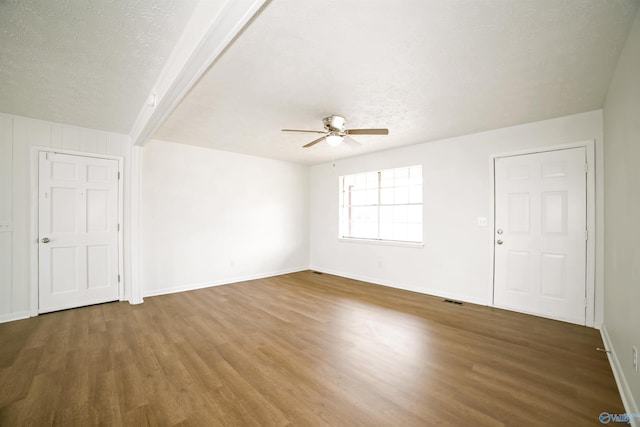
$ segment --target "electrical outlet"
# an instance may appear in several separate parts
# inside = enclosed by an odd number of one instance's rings
[[[638,372],[638,352],[635,346],[632,346],[632,361],[633,367],[636,372]]]

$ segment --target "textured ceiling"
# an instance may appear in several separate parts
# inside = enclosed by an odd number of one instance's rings
[[[601,108],[612,73],[640,2],[632,0],[603,1],[597,0],[388,1],[328,0],[320,1],[272,0],[192,90],[156,134],[155,138],[303,163],[313,163],[395,147],[582,112]],[[354,149],[344,145],[333,150],[323,142],[305,150],[301,146],[314,138],[312,134],[281,134],[280,128],[322,129],[321,119],[332,112],[347,117],[347,127],[389,127],[390,136],[358,136],[364,146]]]
[[[197,1],[189,0],[0,0],[0,112],[8,113],[122,133],[129,133],[134,122],[179,37],[182,33]]]

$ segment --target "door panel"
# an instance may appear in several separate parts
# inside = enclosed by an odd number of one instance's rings
[[[76,205],[76,190],[73,188],[66,188],[51,186],[50,189],[50,232],[55,233],[72,233],[77,231],[77,226],[76,211],[68,207]]]
[[[542,235],[548,235],[552,234],[561,235],[566,235],[567,231],[568,211],[567,201],[568,197],[567,191],[556,191],[554,192],[546,192],[542,193]]]
[[[566,254],[541,253],[541,296],[563,299],[566,294],[566,288],[567,276],[566,272],[567,256]]]
[[[119,294],[118,275],[118,162],[113,160],[52,153],[40,153],[39,160],[39,313],[116,300]]]
[[[77,272],[78,268],[77,261],[77,247],[67,247],[59,246],[50,248],[51,254],[51,269],[50,292],[54,295],[76,291],[78,287],[78,277]]]
[[[495,201],[496,205],[494,305],[501,307],[585,325],[586,265],[586,197],[585,148],[570,149],[495,159]]]
[[[507,282],[507,290],[512,291],[526,293],[530,292],[528,279],[530,275],[529,267],[530,265],[530,256],[529,252],[519,251],[508,251],[508,262],[507,267],[508,271]]]
[[[109,220],[108,216],[109,212],[108,207],[108,190],[96,189],[87,189],[87,225],[86,232],[108,232]]]
[[[516,193],[514,194],[508,194],[508,228],[511,233],[519,233],[528,234],[530,231],[530,195],[525,193]]]
[[[109,254],[109,245],[91,245],[87,247],[87,286],[89,289],[104,288],[109,286],[108,278],[111,260]]]

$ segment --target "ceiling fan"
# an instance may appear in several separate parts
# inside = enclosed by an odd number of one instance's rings
[[[282,129],[283,132],[294,132],[317,133],[323,134],[323,136],[310,142],[302,147],[306,148],[310,147],[325,139],[328,144],[333,147],[340,145],[346,137],[355,142],[353,139],[349,138],[349,135],[388,135],[389,130],[385,128],[375,129],[345,129],[345,118],[337,115],[332,115],[323,119],[325,131],[288,129]]]

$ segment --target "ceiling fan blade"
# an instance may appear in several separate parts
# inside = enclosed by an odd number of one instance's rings
[[[389,134],[389,130],[384,128],[379,128],[381,129],[349,129],[345,130],[345,134],[350,135],[387,135]]]
[[[323,134],[327,132],[325,131],[306,130],[288,129],[283,129],[280,131],[287,132],[296,132],[315,133],[319,133]]]
[[[348,136],[345,136],[343,141],[351,148],[359,148],[363,145],[360,142]]]
[[[325,139],[325,136],[323,136],[303,146],[303,148],[307,148],[312,146]]]

